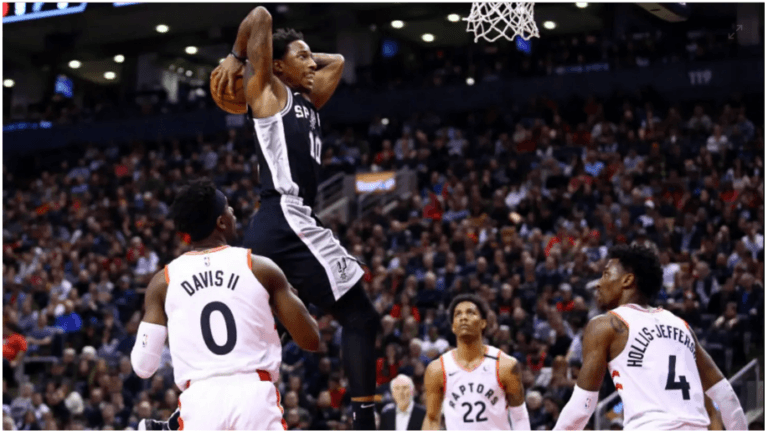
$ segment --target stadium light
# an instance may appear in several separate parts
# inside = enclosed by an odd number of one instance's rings
[[[191,77],[193,74],[194,73],[190,70],[187,70],[185,73],[185,74],[187,77]]]
[[[447,17],[447,19],[451,22],[456,22],[460,21],[460,16],[457,14],[449,14]]]
[[[394,20],[391,22],[391,26],[394,28],[398,29],[403,28],[405,24],[403,21],[399,20]]]
[[[545,21],[543,24],[544,28],[551,30],[556,28],[556,23],[552,21]]]
[[[466,84],[469,86],[471,86],[475,84],[475,80],[471,77],[468,77],[466,80]]]
[[[122,63],[125,61],[125,57],[121,54],[117,54],[119,55],[115,55],[113,59],[116,63]]]
[[[198,51],[197,47],[193,46],[188,46],[185,48],[185,52],[188,54],[193,55],[197,53]]]
[[[68,65],[69,65],[69,67],[73,69],[77,69],[81,67],[81,62],[77,60],[71,60]]]
[[[156,31],[159,33],[166,33],[169,31],[169,27],[166,25],[164,24],[160,24],[156,26]]]
[[[434,41],[435,39],[434,35],[433,35],[429,33],[426,33],[422,35],[422,40],[429,43]]]
[[[586,2],[578,2],[574,4],[579,8],[586,8],[588,5],[588,3]]]
[[[104,78],[108,80],[112,80],[116,78],[116,76],[115,72],[109,71],[108,71],[104,73]]]
[[[387,126],[390,122],[388,118],[382,118],[381,120],[381,124],[385,126]]]
[[[3,86],[7,88],[11,88],[14,87],[15,83],[14,80],[10,79],[5,79],[3,82]]]

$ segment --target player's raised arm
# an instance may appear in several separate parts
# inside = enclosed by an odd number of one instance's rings
[[[563,409],[553,430],[583,430],[597,406],[598,392],[603,380],[607,366],[610,347],[615,335],[628,332],[625,324],[611,313],[592,318],[585,328],[583,339],[583,365],[578,377],[576,385],[569,401]]]
[[[243,73],[246,58],[254,70],[253,83],[248,85],[258,95],[271,84],[273,78],[272,65],[272,17],[265,7],[259,6],[249,13],[241,23],[238,32],[231,54],[212,72],[212,79],[218,80],[218,92],[222,95],[224,88],[229,88],[229,93],[234,94],[235,77]]]
[[[518,361],[500,352],[499,376],[504,388],[512,422],[512,429],[530,431],[531,427],[527,408],[525,404],[525,394],[522,379],[522,372]]]
[[[131,363],[136,374],[143,379],[151,377],[159,367],[163,348],[167,335],[167,320],[164,309],[167,286],[165,270],[155,274],[149,284],[145,294],[145,313],[137,331],[136,341],[131,353]]]
[[[727,430],[747,430],[748,425],[747,420],[737,396],[734,391],[729,381],[725,378],[709,355],[701,346],[698,341],[696,334],[689,329],[694,338],[696,346],[696,362],[700,377],[702,386],[705,393],[719,407],[723,423]]]
[[[317,323],[300,299],[293,293],[283,272],[268,258],[252,255],[252,265],[253,273],[269,292],[270,298],[270,305],[280,321],[297,344],[303,349],[309,351],[317,351],[319,347],[320,337]]]
[[[315,83],[310,95],[310,100],[317,109],[319,109],[328,102],[338,86],[343,72],[345,60],[341,54],[335,54],[313,53],[312,57],[317,65],[317,71],[315,77]]]

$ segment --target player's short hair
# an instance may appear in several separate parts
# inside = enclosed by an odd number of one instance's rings
[[[213,182],[207,178],[200,178],[191,181],[180,189],[176,195],[170,209],[170,214],[174,222],[177,231],[191,235],[194,239],[203,239],[211,234],[215,228],[210,226],[210,221],[215,221],[221,214],[217,214],[216,197],[216,188]],[[197,233],[202,229],[208,233]]]
[[[629,273],[634,274],[637,288],[649,303],[655,300],[662,285],[663,279],[663,271],[657,254],[651,249],[647,247],[639,245],[616,245],[610,249],[608,255],[609,259],[617,259],[624,269]]]
[[[285,55],[290,44],[297,40],[304,40],[303,33],[297,31],[297,30],[289,28],[282,28],[284,29],[279,29],[273,33],[272,37],[273,49],[273,60],[282,59]]]
[[[478,296],[473,294],[462,294],[455,297],[452,301],[449,307],[449,317],[450,323],[453,323],[455,309],[459,303],[464,302],[470,302],[474,303],[477,307],[483,320],[487,320],[489,308],[486,302]]]

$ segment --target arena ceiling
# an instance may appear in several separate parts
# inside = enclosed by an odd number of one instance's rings
[[[128,58],[152,51],[168,61],[215,65],[228,50],[236,34],[241,19],[255,6],[251,3],[142,3],[116,7],[111,3],[90,3],[82,13],[3,24],[3,51],[4,69],[51,68],[66,70],[69,60],[78,59],[83,63],[82,68],[68,72],[94,82],[105,82],[102,69],[109,66],[114,55],[121,54]],[[315,51],[333,50],[339,30],[368,31],[409,41],[415,44],[442,47],[471,43],[472,39],[466,32],[466,22],[450,22],[445,18],[452,13],[468,16],[470,3],[270,3],[265,5],[272,13],[274,27],[290,26],[304,31]],[[646,22],[659,21],[634,4],[591,3],[585,9],[577,8],[574,3],[537,3],[536,18],[542,33],[563,35],[612,29],[617,8],[624,8],[633,19]],[[704,24],[709,20],[735,19],[735,4],[708,4],[691,16]],[[557,22],[555,30],[543,30],[540,24],[546,20]],[[171,27],[168,33],[160,34],[154,28],[161,23]],[[423,33],[432,33],[436,40],[429,44],[420,38]],[[192,55],[184,53],[184,48],[191,45],[199,47],[198,53]],[[396,30],[390,24],[392,20],[403,20],[407,25]]]

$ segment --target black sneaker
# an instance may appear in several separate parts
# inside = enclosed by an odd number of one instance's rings
[[[155,430],[170,431],[169,424],[165,421],[161,421],[153,419],[142,419],[138,424],[138,430]]]

